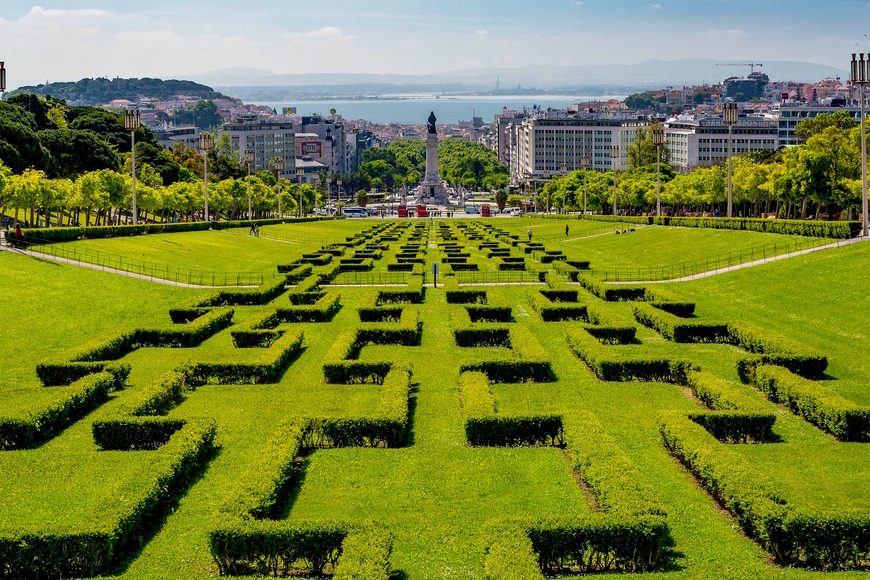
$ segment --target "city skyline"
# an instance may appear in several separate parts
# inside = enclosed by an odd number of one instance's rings
[[[35,82],[76,80],[85,77],[184,77],[227,68],[263,69],[280,74],[328,73],[431,74],[461,69],[515,67],[535,65],[633,64],[651,59],[710,58],[739,61],[796,60],[847,68],[850,52],[870,51],[869,27],[862,24],[870,14],[868,3],[852,0],[837,0],[829,2],[724,0],[699,4],[683,0],[600,2],[592,0],[547,0],[530,5],[516,0],[465,3],[452,0],[436,3],[390,0],[375,3],[334,0],[314,4],[290,2],[275,6],[268,2],[229,3],[194,0],[181,5],[160,0],[147,4],[101,0],[71,3],[7,0],[4,17],[0,17],[0,60],[7,61],[10,88]]]

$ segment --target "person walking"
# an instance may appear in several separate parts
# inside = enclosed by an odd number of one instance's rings
[[[530,227],[529,228],[527,233],[529,242],[531,242],[532,238],[532,231]]]
[[[569,233],[569,226],[566,222],[565,228],[565,232],[566,238],[568,237]]]

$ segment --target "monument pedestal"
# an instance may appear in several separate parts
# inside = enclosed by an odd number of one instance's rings
[[[448,202],[447,194],[440,177],[438,163],[438,135],[432,132],[427,133],[426,152],[426,170],[424,178],[418,189],[417,204],[427,204],[446,205]]]

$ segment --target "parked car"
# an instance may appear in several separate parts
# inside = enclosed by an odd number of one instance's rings
[[[465,206],[465,210],[464,210],[466,214],[472,214],[476,215],[480,213],[478,209],[474,206]]]
[[[516,207],[512,208],[509,208],[509,214],[513,217],[518,217],[522,215],[522,212],[520,208]]]

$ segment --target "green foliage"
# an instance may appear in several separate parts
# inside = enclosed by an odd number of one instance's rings
[[[870,408],[860,406],[845,399],[822,382],[813,382],[790,372],[784,368],[771,365],[762,365],[755,368],[753,383],[773,401],[784,404],[797,414],[843,441],[852,441],[865,442],[870,440]]]
[[[828,363],[826,356],[812,349],[776,333],[749,323],[728,323],[730,342],[754,354],[738,360],[738,372],[744,382],[751,382],[756,364],[767,364],[780,365],[801,376],[811,379],[818,379],[823,376]]]
[[[570,349],[603,381],[657,381],[681,384],[685,382],[685,373],[694,367],[689,361],[663,356],[627,356],[618,354],[614,349],[605,347],[586,330],[572,328],[566,332]]]
[[[144,544],[144,539],[164,512],[169,499],[193,480],[212,453],[216,429],[213,420],[190,421],[186,427],[178,431],[160,451],[155,452],[150,462],[154,476],[143,486],[130,495],[118,500],[118,507],[107,515],[96,515],[90,530],[60,532],[33,530],[18,532],[0,531],[0,561],[4,562],[4,575],[11,577],[88,577],[102,574],[128,554]]]
[[[148,97],[163,100],[168,99],[180,94],[210,98],[224,98],[222,94],[213,91],[210,87],[190,81],[182,80],[165,80],[151,78],[131,79],[116,78],[112,79],[99,77],[82,79],[74,82],[54,82],[50,84],[20,87],[9,94],[14,95],[27,95],[32,93],[44,97],[48,95],[71,102],[85,102],[91,105],[102,105],[118,99],[124,99],[135,101],[142,97]]]
[[[729,325],[723,322],[696,321],[683,319],[650,304],[642,303],[636,303],[631,306],[634,317],[642,324],[654,329],[667,339],[681,343],[725,342],[730,338]]]
[[[27,409],[23,409],[13,414],[0,417],[0,449],[4,450],[29,448],[52,437],[64,428],[106,401],[109,391],[114,389],[116,385],[115,377],[107,372],[101,372],[80,378],[68,387],[60,389],[51,397],[44,402]]]

